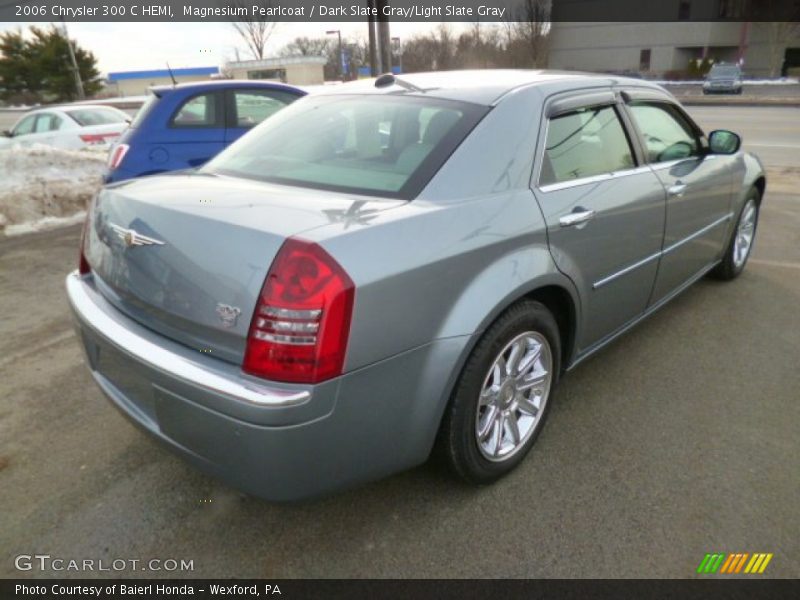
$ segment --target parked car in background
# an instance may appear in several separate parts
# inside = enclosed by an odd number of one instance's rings
[[[289,85],[270,82],[225,80],[197,82],[152,88],[150,96],[132,121],[130,127],[109,152],[108,170],[105,180],[109,183],[136,177],[200,166],[252,128],[279,110],[306,94],[305,90]]]
[[[107,106],[81,104],[76,105],[41,108],[27,113],[17,121],[11,130],[4,132],[0,140],[0,147],[18,144],[25,146],[36,144],[43,144],[65,149],[80,149],[85,147],[106,146],[118,138],[127,127],[131,117],[118,109]]]
[[[712,66],[706,77],[703,87],[703,94],[723,93],[730,94],[741,94],[743,87],[743,74],[740,66],[733,64],[718,63]]]
[[[105,186],[89,208],[78,270],[67,277],[67,292],[93,377],[112,402],[135,423],[200,468],[248,492],[276,501],[307,497],[383,476],[424,462],[436,444],[456,473],[471,483],[489,484],[522,462],[543,427],[559,378],[708,273],[728,281],[742,273],[752,247],[766,180],[759,159],[741,150],[737,134],[721,129],[705,135],[670,93],[644,80],[560,72],[490,71],[418,74],[345,84],[297,101],[198,169]]]

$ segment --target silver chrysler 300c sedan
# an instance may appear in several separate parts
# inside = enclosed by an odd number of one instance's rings
[[[521,463],[545,423],[559,377],[706,274],[732,280],[743,270],[752,246],[766,181],[760,161],[741,150],[739,136],[723,129],[705,135],[667,91],[641,80],[549,71],[484,71],[422,74],[342,85],[301,100],[269,119],[200,169],[106,186],[89,209],[78,270],[67,277],[67,291],[93,377],[112,402],[134,422],[201,469],[249,493],[277,501],[309,497],[422,464],[436,447],[460,477],[477,484],[494,481]]]

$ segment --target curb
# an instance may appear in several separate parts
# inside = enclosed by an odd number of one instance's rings
[[[729,106],[749,106],[772,107],[777,106],[800,107],[800,97],[778,98],[752,98],[735,96],[731,97],[703,96],[684,96],[673,94],[675,98],[685,105]]]

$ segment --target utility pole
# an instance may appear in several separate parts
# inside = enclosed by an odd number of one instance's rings
[[[382,72],[386,73],[391,72],[391,47],[389,23],[389,19],[384,13],[384,7],[389,6],[389,0],[376,0],[376,5],[378,9],[378,31],[380,58],[380,67]]]
[[[369,54],[370,72],[372,77],[376,77],[380,74],[379,71],[377,46],[376,31],[377,20],[373,13],[376,8],[376,0],[367,0],[367,5],[369,10],[368,19]]]
[[[85,95],[83,85],[80,74],[73,47],[69,37],[66,25],[62,17],[63,34],[67,44],[71,66],[75,81],[75,85],[78,99],[81,100],[85,99]]]

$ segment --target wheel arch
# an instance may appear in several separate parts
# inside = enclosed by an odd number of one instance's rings
[[[766,188],[766,177],[762,174],[754,181],[753,185],[759,192],[758,204],[760,205],[763,200],[765,194]]]

